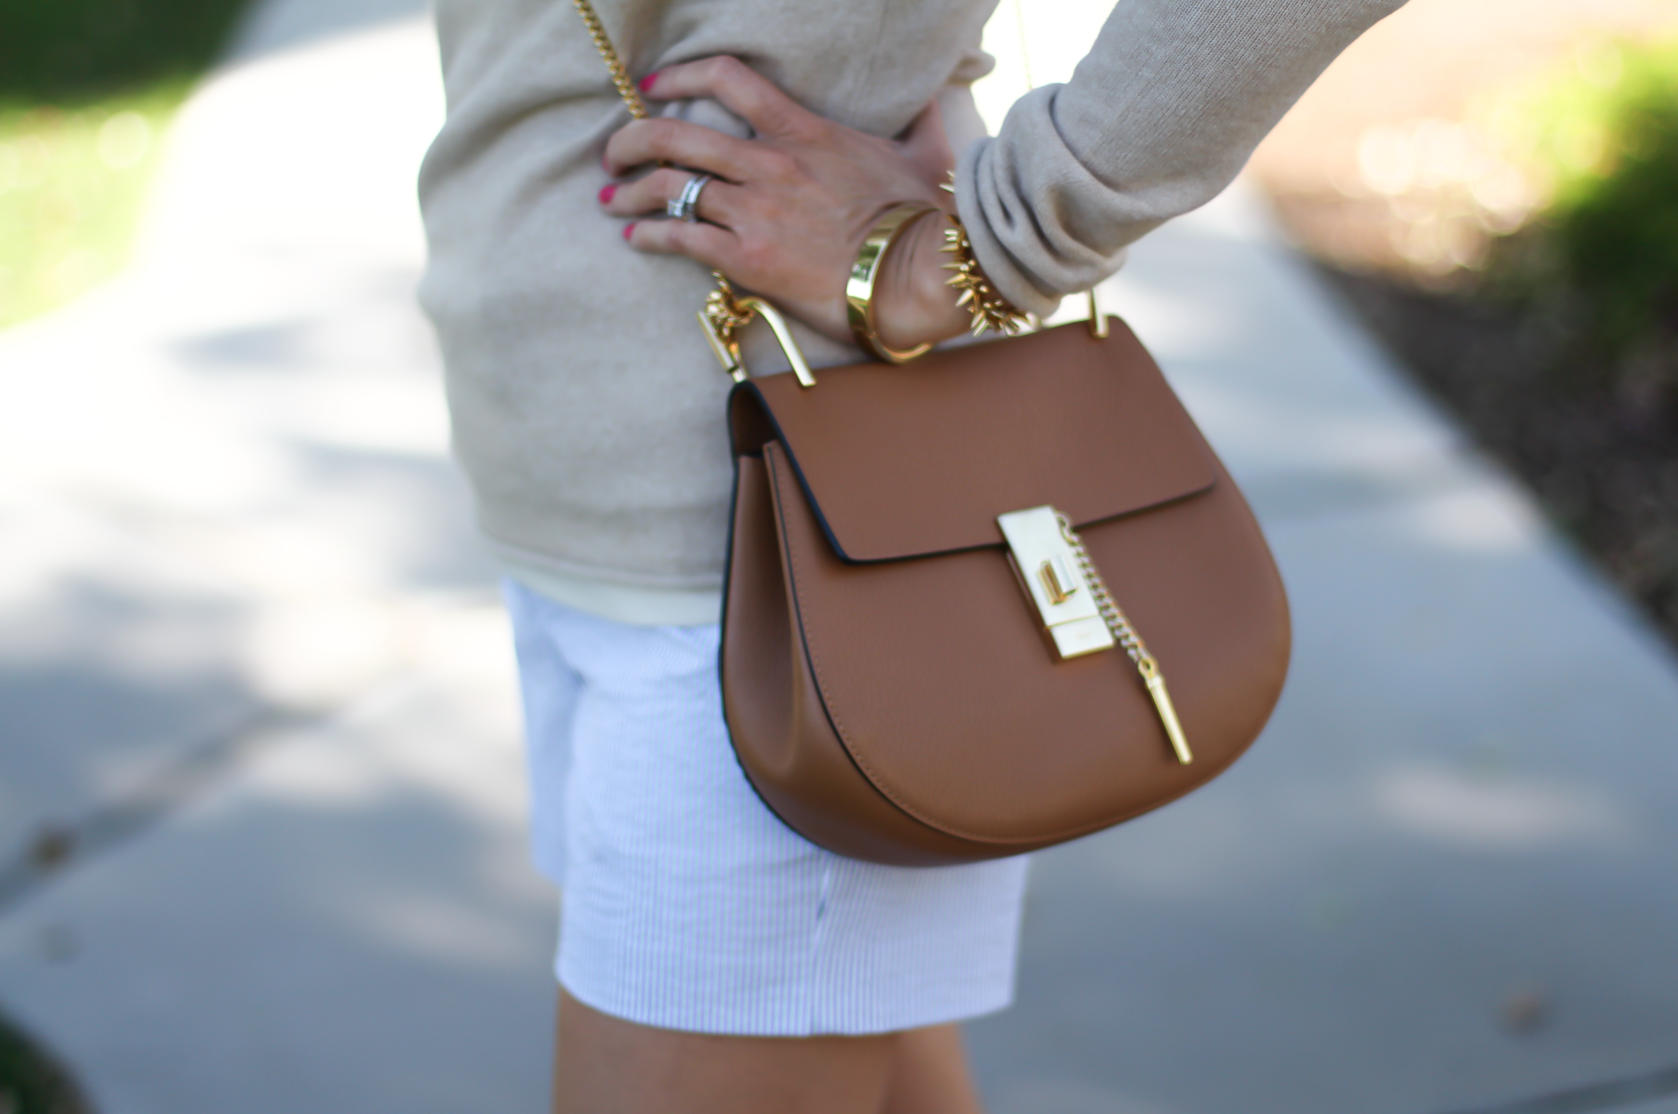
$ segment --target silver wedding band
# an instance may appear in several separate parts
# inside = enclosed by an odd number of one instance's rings
[[[690,179],[685,183],[679,196],[667,202],[667,215],[691,223],[698,221],[697,206],[701,192],[707,183],[712,180],[712,175],[700,174]]]

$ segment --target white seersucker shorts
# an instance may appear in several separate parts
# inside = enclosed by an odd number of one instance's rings
[[[576,611],[507,579],[504,594],[512,617],[525,710],[536,867],[564,888],[556,976],[573,997],[602,1012],[649,1026],[707,1033],[772,1036],[887,1032],[965,1019],[1003,1008],[1011,1002],[1027,857],[944,868],[897,868],[847,859],[818,848],[782,824],[755,795],[734,757],[723,720],[717,675],[718,627],[630,626]]]

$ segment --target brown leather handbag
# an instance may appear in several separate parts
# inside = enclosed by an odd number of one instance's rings
[[[724,707],[734,747],[753,786],[782,820],[817,844],[854,858],[904,865],[948,864],[1022,853],[1098,831],[1177,799],[1225,770],[1258,736],[1283,688],[1291,643],[1286,597],[1271,555],[1243,497],[1135,336],[1115,319],[1105,340],[1076,325],[930,355],[907,367],[873,364],[821,369],[819,385],[804,389],[789,371],[736,386],[728,404],[737,473],[721,654]],[[1053,537],[1008,538],[998,517],[1049,506],[1072,526]],[[1115,625],[1094,609],[1111,647],[1066,655],[1055,637],[1087,638],[1092,595],[1124,603]],[[1118,626],[1169,681],[1169,701],[1157,703]],[[1165,709],[1172,710],[1184,749],[1174,746]]]
[[[751,784],[780,819],[816,844],[850,857],[895,865],[945,865],[1019,854],[1098,831],[1168,803],[1214,778],[1244,752],[1264,726],[1283,688],[1291,641],[1286,595],[1266,543],[1243,497],[1135,335],[1115,318],[932,353],[906,367],[874,362],[808,372],[774,310],[757,298],[735,299],[724,284],[706,329],[740,382],[727,403],[736,473],[721,647],[723,705],[733,745]],[[795,371],[745,380],[735,347],[713,329],[720,304],[762,313],[783,341]],[[575,0],[627,101],[633,92],[587,0]]]

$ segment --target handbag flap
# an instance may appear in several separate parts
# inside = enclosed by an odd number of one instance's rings
[[[802,389],[790,373],[750,380],[736,387],[729,403],[735,454],[755,454],[768,439],[781,442],[834,550],[847,562],[876,562],[1003,544],[997,515],[1050,503],[1080,526],[1181,499],[1210,489],[1217,473],[1211,451],[1151,357],[1124,323],[1112,318],[1110,337],[1096,340],[1081,322],[1031,335],[934,353],[907,366],[868,364],[819,369],[817,386]]]

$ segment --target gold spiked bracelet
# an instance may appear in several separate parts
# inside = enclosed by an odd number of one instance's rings
[[[977,336],[990,328],[1010,337],[1035,324],[1029,315],[1018,310],[992,286],[977,262],[965,226],[956,213],[948,214],[952,227],[945,231],[945,244],[940,250],[954,256],[954,260],[943,267],[955,273],[946,283],[961,290],[956,305],[969,307],[972,317],[972,335]],[[955,171],[951,168],[940,188],[953,196],[956,192]]]
[[[976,336],[991,328],[1008,337],[1016,335],[1031,323],[1031,319],[1012,305],[992,286],[975,259],[965,227],[957,215],[948,212],[951,227],[945,230],[942,251],[955,257],[943,267],[954,274],[946,283],[960,290],[956,305],[967,307],[972,315],[971,333]]]

